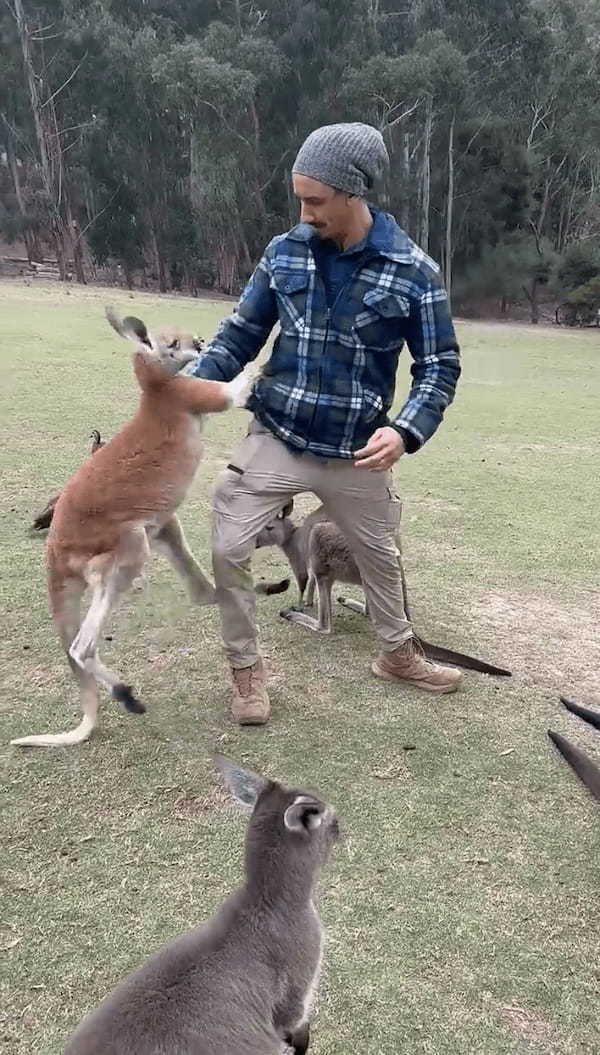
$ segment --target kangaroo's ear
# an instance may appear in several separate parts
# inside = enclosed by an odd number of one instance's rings
[[[269,782],[252,771],[247,770],[232,762],[223,756],[217,754],[214,759],[216,767],[220,773],[225,785],[239,804],[247,808],[253,809],[262,791],[268,786]]]
[[[600,730],[600,712],[583,707],[566,697],[561,696],[560,701],[567,710],[580,718],[595,728]]]
[[[548,729],[548,735],[557,749],[592,795],[596,799],[600,801],[600,768],[578,748],[558,733]]]
[[[138,341],[150,347],[152,346],[146,327],[143,321],[133,316],[128,316],[121,320],[119,318],[111,307],[107,305],[105,312],[108,321],[120,336]]]
[[[279,519],[284,519],[288,517],[292,514],[294,507],[294,502],[293,497],[282,509],[278,515]]]
[[[322,824],[324,815],[327,807],[322,803],[307,796],[298,796],[292,804],[285,809],[284,818],[285,827],[290,831],[298,833],[303,833],[314,830]]]

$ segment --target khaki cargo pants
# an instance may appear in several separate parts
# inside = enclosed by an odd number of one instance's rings
[[[294,453],[254,418],[246,437],[232,454],[230,462],[236,469],[227,468],[220,476],[213,496],[213,570],[221,616],[225,653],[232,667],[243,668],[255,663],[259,655],[251,561],[258,534],[290,498],[303,493],[315,493],[346,537],[360,570],[370,615],[384,651],[392,651],[413,635],[412,626],[405,618],[402,584],[396,540],[399,530],[401,503],[392,490],[392,472],[372,472],[355,468],[349,459],[322,459],[307,453]]]

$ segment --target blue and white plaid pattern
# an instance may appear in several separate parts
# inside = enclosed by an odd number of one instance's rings
[[[311,248],[312,229],[302,224],[271,241],[243,293],[235,312],[225,319],[192,373],[201,378],[229,381],[257,356],[278,321],[281,327],[271,354],[255,386],[247,406],[267,428],[292,448],[324,457],[351,458],[380,426],[390,424],[403,433],[409,451],[415,451],[433,435],[453,398],[460,371],[459,351],[438,266],[385,213],[373,210],[374,225],[351,281],[341,291],[331,309]],[[411,392],[399,415],[391,422],[387,416],[393,401],[398,358],[405,340],[413,359]]]

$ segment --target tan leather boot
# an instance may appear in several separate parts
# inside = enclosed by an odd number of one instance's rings
[[[392,681],[402,681],[421,689],[436,693],[450,693],[457,689],[462,680],[462,673],[456,668],[436,664],[426,659],[420,646],[414,639],[410,638],[395,650],[381,653],[372,663],[372,671],[378,677]]]
[[[270,703],[266,687],[266,677],[262,658],[253,665],[245,668],[231,668],[232,692],[231,712],[233,719],[241,725],[261,725],[267,723],[271,712]]]

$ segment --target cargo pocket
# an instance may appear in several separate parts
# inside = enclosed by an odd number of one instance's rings
[[[403,504],[401,499],[392,487],[388,486],[387,491],[389,501],[388,510],[388,514],[390,525],[398,529],[399,529],[401,520]]]
[[[237,492],[248,492],[249,479],[246,474],[261,461],[261,451],[264,447],[265,441],[265,434],[270,435],[266,429],[258,422],[253,421],[250,425],[247,435],[237,446],[228,461],[225,468],[217,478],[212,497],[212,507],[214,511],[231,515],[232,502]]]

